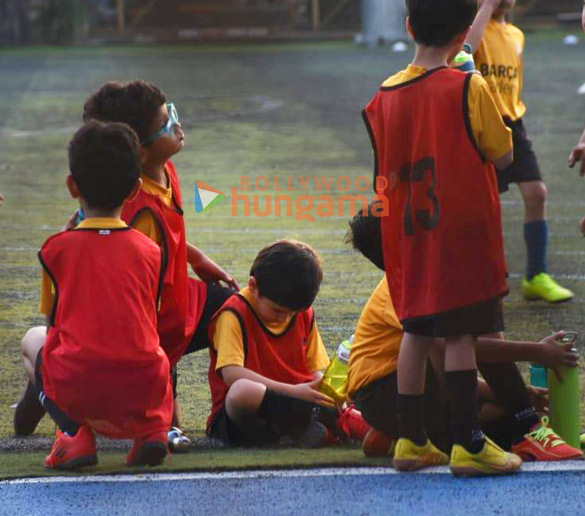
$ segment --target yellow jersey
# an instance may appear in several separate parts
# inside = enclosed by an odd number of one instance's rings
[[[390,294],[386,277],[384,276],[367,302],[357,323],[354,342],[350,354],[348,378],[348,394],[350,398],[353,394],[371,383],[384,377],[396,371],[399,351],[403,335],[403,330],[395,311]]]
[[[501,115],[515,121],[523,117],[526,112],[526,107],[521,98],[523,83],[523,57],[525,45],[525,38],[523,32],[517,27],[508,23],[501,23],[491,19],[486,29],[480,45],[474,55],[476,66],[489,85]]]

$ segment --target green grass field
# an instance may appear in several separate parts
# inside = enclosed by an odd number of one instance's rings
[[[316,246],[324,260],[325,279],[316,306],[321,331],[329,351],[352,332],[360,310],[382,274],[343,244],[349,214],[306,222],[287,217],[244,217],[234,217],[229,200],[198,216],[194,208],[194,184],[200,179],[230,195],[232,187],[240,187],[240,176],[266,176],[273,187],[277,175],[282,185],[290,175],[299,191],[303,188],[297,176],[351,177],[354,185],[358,176],[372,177],[372,156],[369,141],[359,113],[383,79],[407,63],[411,54],[393,54],[387,49],[365,50],[348,43],[247,46],[148,47],[0,50],[0,191],[7,198],[0,212],[0,450],[24,446],[12,440],[12,408],[26,383],[20,356],[20,340],[28,327],[42,322],[38,312],[40,270],[35,254],[44,240],[57,231],[76,206],[63,185],[67,170],[66,145],[80,123],[83,104],[88,95],[107,80],[145,79],[158,84],[176,104],[187,136],[185,148],[175,159],[183,185],[188,238],[244,283],[254,254],[265,244],[277,238],[294,237]],[[566,168],[567,158],[583,127],[585,100],[575,92],[585,80],[583,48],[563,46],[561,33],[549,32],[529,36],[525,70],[525,100],[530,108],[527,123],[549,188],[550,270],[577,294],[569,305],[551,307],[542,303],[528,304],[521,299],[518,285],[524,268],[523,209],[518,191],[510,191],[504,198],[506,244],[511,275],[511,293],[505,302],[509,337],[535,340],[561,328],[580,331],[584,317],[585,279],[581,265],[585,251],[577,224],[585,213],[584,182]],[[206,375],[209,357],[202,351],[181,361],[179,390],[189,434],[201,436],[210,406]],[[321,463],[339,462],[338,450],[322,450],[311,459]],[[47,417],[38,428],[39,435],[49,436],[54,429]],[[10,474],[11,460],[0,461],[0,477]],[[192,462],[212,466],[217,459],[204,460],[194,455]],[[239,464],[237,453],[219,451],[233,458],[233,465]],[[282,452],[285,462],[298,454]],[[221,467],[229,467],[230,459],[224,459]],[[317,194],[314,185],[305,193]]]

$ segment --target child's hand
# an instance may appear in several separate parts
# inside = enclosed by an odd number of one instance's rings
[[[581,177],[585,176],[585,160],[583,159],[585,154],[585,143],[579,143],[572,151],[568,162],[569,168],[574,168],[577,162],[581,162],[579,173]]]
[[[63,228],[60,230],[63,232],[72,230],[76,228],[79,210],[75,210],[70,216],[67,222]]]
[[[532,386],[527,386],[527,389],[530,400],[537,412],[547,414],[549,406],[548,389],[540,388]]]
[[[199,256],[197,263],[191,263],[192,268],[199,278],[206,283],[218,283],[221,281],[231,288],[239,291],[240,289],[239,285],[236,279],[227,273],[211,259],[206,256]]]
[[[541,354],[540,363],[554,371],[559,381],[563,381],[561,370],[562,366],[575,367],[579,364],[579,356],[572,342],[562,344],[559,342],[565,333],[561,331],[546,338],[541,341]]]
[[[310,382],[292,386],[291,394],[296,398],[327,407],[333,408],[336,406],[333,399],[317,390],[320,380],[319,378]]]
[[[581,220],[580,225],[580,229],[582,236],[585,236],[585,217]]]

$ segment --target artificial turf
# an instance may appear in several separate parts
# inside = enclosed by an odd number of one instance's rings
[[[359,194],[355,182],[359,176],[371,178],[373,161],[369,140],[360,117],[360,111],[386,77],[406,65],[412,53],[394,54],[387,48],[368,50],[348,42],[321,44],[109,47],[64,49],[0,49],[0,192],[7,198],[0,210],[0,385],[0,443],[11,448],[12,408],[26,383],[18,344],[27,328],[43,322],[38,312],[40,273],[36,252],[45,239],[57,231],[76,207],[63,184],[67,171],[66,145],[80,123],[84,100],[105,81],[143,79],[156,83],[177,106],[186,135],[186,147],[175,159],[182,182],[188,238],[244,284],[255,253],[268,242],[285,237],[299,238],[318,248],[324,260],[325,279],[315,306],[322,335],[329,351],[352,332],[362,307],[382,274],[343,242],[350,210],[346,204],[344,214],[308,221],[286,216],[243,216],[243,204],[239,204],[238,216],[232,216],[231,189],[240,188],[242,176],[268,178],[271,187],[263,193],[253,188],[248,194],[275,195],[274,180],[278,176],[281,188],[292,176],[293,200],[300,194],[320,194],[312,178],[305,192],[299,177],[349,177],[353,184],[349,192],[342,192],[334,185],[330,195]],[[529,35],[525,66],[525,100],[528,105],[527,125],[549,187],[550,271],[577,294],[573,303],[557,306],[522,301],[519,286],[524,267],[523,205],[516,189],[502,197],[511,292],[505,303],[508,336],[520,339],[539,339],[558,329],[582,330],[585,293],[585,277],[581,264],[585,251],[577,224],[585,212],[583,180],[566,168],[567,157],[583,128],[585,100],[575,92],[585,80],[582,48],[563,46],[561,32],[550,31]],[[185,358],[180,365],[179,392],[188,433],[201,434],[210,406],[207,382],[208,355],[204,351]],[[192,458],[197,467],[238,466],[238,457],[292,464],[336,463],[356,460],[358,450],[323,449],[307,455],[294,450],[265,452],[198,451]],[[229,195],[226,201],[201,215],[194,212],[194,185],[200,179]],[[25,473],[38,474],[43,452],[21,453]],[[13,453],[0,453],[0,478],[13,472]],[[98,471],[110,471],[124,456],[106,454]],[[46,417],[36,432],[50,436],[53,426]],[[165,467],[183,469],[183,458],[178,457]],[[260,198],[260,210],[265,208],[265,197]]]

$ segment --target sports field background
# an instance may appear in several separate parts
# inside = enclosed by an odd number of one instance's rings
[[[186,134],[186,146],[175,160],[182,181],[188,238],[245,284],[252,259],[262,246],[278,238],[295,237],[315,246],[324,258],[325,280],[315,306],[322,334],[329,351],[351,334],[362,307],[382,274],[343,243],[349,215],[307,222],[288,218],[232,217],[230,199],[199,216],[194,210],[194,185],[199,178],[229,195],[232,187],[239,187],[240,175],[285,179],[289,176],[371,177],[373,161],[369,141],[359,113],[384,78],[406,65],[412,53],[394,54],[388,49],[366,50],[347,43],[254,46],[135,47],[113,48],[0,50],[0,191],[6,198],[0,217],[0,443],[12,434],[12,408],[26,383],[20,355],[20,341],[27,328],[42,321],[38,313],[40,270],[35,254],[43,241],[58,230],[76,206],[65,188],[67,142],[81,121],[82,106],[88,95],[107,80],[145,79],[159,85],[177,106]],[[525,69],[525,98],[530,112],[526,122],[549,187],[550,271],[577,294],[574,302],[561,306],[523,302],[518,285],[524,268],[523,207],[517,190],[504,196],[506,247],[509,261],[511,292],[506,301],[506,321],[510,338],[538,339],[557,329],[583,330],[585,290],[585,242],[578,231],[578,222],[585,213],[585,182],[566,168],[567,157],[582,130],[585,119],[585,99],[575,92],[585,80],[583,46],[564,47],[560,31],[529,35]],[[208,352],[200,352],[181,361],[179,389],[188,434],[201,435],[210,406],[207,382]],[[49,436],[54,428],[46,417],[37,432]]]

